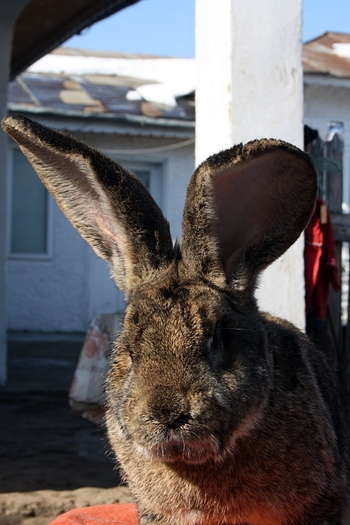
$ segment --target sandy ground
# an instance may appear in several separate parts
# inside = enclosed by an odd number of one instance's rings
[[[127,487],[122,486],[103,429],[72,413],[68,403],[67,394],[82,344],[81,336],[72,337],[68,340],[57,337],[50,341],[13,337],[9,340],[8,353],[9,375],[7,385],[0,388],[0,525],[46,525],[61,513],[73,508],[99,504],[132,501]]]

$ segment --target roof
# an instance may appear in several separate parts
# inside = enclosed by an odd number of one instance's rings
[[[140,122],[145,118],[186,122],[194,124],[195,59],[170,58],[118,53],[95,52],[70,48],[59,48],[44,57],[10,82],[8,88],[8,105],[10,110],[14,111],[71,116],[110,118],[121,118],[126,115],[138,117]]]
[[[59,47],[39,60],[9,83],[8,104],[11,111],[36,113],[65,117],[92,119],[96,124],[97,120],[121,121],[159,126],[180,126],[194,129],[195,111],[195,92],[196,72],[195,59],[187,58],[178,58],[109,52],[100,52],[70,48]],[[304,73],[326,77],[332,79],[340,77],[346,79],[350,78],[350,34],[326,33],[318,38],[304,44],[303,51],[303,61]]]
[[[327,32],[322,35],[304,44],[303,49],[303,65],[304,73],[311,74],[318,74],[341,78],[350,78],[350,34]]]
[[[23,71],[31,64],[58,46],[72,36],[80,32],[85,28],[102,19],[114,13],[139,1],[138,0],[30,0],[17,18],[14,30],[11,63],[11,79]],[[12,3],[12,0],[5,0]]]

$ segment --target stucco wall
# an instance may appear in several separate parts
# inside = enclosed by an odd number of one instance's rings
[[[87,302],[87,275],[88,247],[75,230],[55,205],[53,221],[53,249],[52,258],[48,260],[10,259],[8,263],[8,330],[45,331],[82,331],[86,328]]]
[[[8,296],[7,319],[9,330],[28,331],[85,331],[91,318],[98,313],[117,311],[123,307],[123,297],[112,281],[107,263],[98,258],[53,202],[52,227],[52,258],[48,260],[8,259]],[[134,153],[115,154],[124,163],[139,161],[151,162],[162,166],[162,183],[161,206],[165,215],[170,222],[173,238],[180,237],[181,231],[182,212],[187,185],[194,168],[194,151],[192,145],[181,149],[166,151],[156,154]],[[76,134],[79,138],[96,147],[106,150],[137,150],[164,146],[180,141],[174,138],[129,137],[110,135]]]

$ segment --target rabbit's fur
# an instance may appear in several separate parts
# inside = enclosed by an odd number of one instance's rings
[[[140,524],[198,525],[340,525],[349,483],[348,430],[336,381],[325,360],[305,336],[289,323],[259,312],[253,294],[259,272],[281,255],[300,236],[312,213],[317,190],[317,177],[310,157],[290,144],[275,140],[261,140],[234,147],[211,157],[196,170],[190,182],[184,212],[182,246],[172,243],[168,225],[160,210],[138,179],[118,164],[73,138],[49,129],[20,116],[4,118],[3,129],[16,140],[66,215],[98,254],[109,261],[117,284],[126,294],[127,304],[123,326],[114,346],[107,382],[107,426],[109,438],[138,506]]]

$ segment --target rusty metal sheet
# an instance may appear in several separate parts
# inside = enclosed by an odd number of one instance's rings
[[[328,32],[318,38],[304,44],[303,49],[303,67],[305,73],[314,73],[325,74],[337,77],[350,78],[350,59],[346,57],[338,55],[333,45],[341,43],[348,44],[350,45],[350,34],[342,34]]]
[[[64,83],[69,80],[67,77],[44,74],[44,75],[24,73],[20,77],[39,102],[43,108],[64,109],[70,109],[72,106],[63,102],[60,97],[60,92],[65,90]],[[74,109],[82,109],[86,106],[82,104],[80,106],[74,105]],[[10,100],[11,103],[16,101]]]
[[[9,83],[8,100],[10,104],[21,105],[28,110],[31,106],[40,107],[48,111],[53,110],[67,111],[67,116],[70,110],[80,111],[83,116],[89,113],[101,113],[121,115],[129,114],[156,118],[158,117],[172,119],[194,121],[194,94],[178,99],[177,107],[170,107],[142,100],[127,100],[127,93],[146,81],[139,79],[130,79],[129,83],[126,77],[95,75],[75,75],[71,78],[67,75],[44,74],[24,72],[16,80]]]
[[[99,99],[105,108],[107,112],[121,114],[121,113],[134,114],[141,114],[140,105],[140,101],[131,101],[127,100],[126,95],[131,88],[126,86],[115,86],[92,84],[84,82],[82,84],[84,88],[89,94],[91,97]]]

